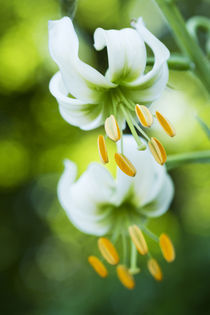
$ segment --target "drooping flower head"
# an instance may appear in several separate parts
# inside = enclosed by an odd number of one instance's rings
[[[139,272],[139,268],[136,264],[137,254],[137,250],[142,255],[147,255],[148,259],[148,269],[157,281],[162,279],[162,272],[157,262],[151,255],[144,237],[144,233],[159,243],[164,256],[167,261],[173,261],[175,256],[173,246],[170,240],[166,234],[162,234],[159,238],[146,228],[149,218],[160,216],[168,210],[174,192],[172,180],[166,171],[165,166],[161,166],[155,162],[148,149],[142,152],[136,150],[135,142],[132,136],[125,136],[125,153],[131,163],[135,164],[137,171],[136,177],[128,177],[118,168],[116,180],[114,179],[106,168],[97,163],[91,163],[86,172],[76,181],[76,165],[68,160],[65,161],[65,169],[58,185],[58,197],[61,204],[73,224],[80,230],[85,233],[99,236],[98,245],[100,251],[105,260],[112,265],[118,265],[117,268],[118,277],[125,286],[131,290],[134,286],[134,282],[133,275]],[[125,248],[127,242],[126,239],[131,238],[133,244],[131,252],[131,264],[128,268],[127,257],[123,261],[114,246],[110,241],[110,239],[114,242],[118,240],[121,237]],[[89,262],[101,277],[107,276],[107,269],[97,256],[89,256]]]
[[[144,25],[142,18],[132,24],[133,28],[126,28],[119,30],[105,30],[99,27],[94,34],[94,46],[96,50],[101,50],[106,47],[108,56],[108,68],[105,75],[80,60],[78,55],[79,47],[79,41],[72,22],[67,16],[59,20],[49,22],[49,49],[52,57],[59,67],[59,71],[52,78],[50,84],[50,90],[58,102],[61,115],[67,122],[84,130],[93,129],[105,124],[106,135],[114,141],[122,140],[122,131],[127,123],[136,141],[139,150],[144,150],[146,147],[137,134],[136,129],[148,140],[150,150],[159,164],[164,164],[166,160],[166,153],[161,143],[154,137],[150,139],[137,122],[137,117],[143,127],[150,127],[153,122],[153,117],[148,108],[151,103],[159,98],[166,86],[168,79],[167,59],[169,58],[169,51]],[[135,170],[123,153],[123,145],[115,157],[117,165],[123,169],[122,164],[128,168],[127,175],[135,176]],[[170,123],[159,113],[157,118],[164,129],[170,136],[174,136],[175,132]],[[102,134],[98,141],[99,151],[103,162],[108,163],[105,140]],[[154,57],[154,64],[151,70],[146,71],[147,52],[146,45],[152,50]]]

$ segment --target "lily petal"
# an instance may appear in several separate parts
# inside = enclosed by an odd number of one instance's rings
[[[77,126],[84,130],[88,130],[96,128],[103,124],[102,106],[90,103],[85,102],[68,96],[68,92],[65,86],[60,72],[57,72],[52,78],[50,82],[50,91],[57,100],[59,104],[59,110],[62,116],[68,123],[72,125]]]
[[[105,90],[115,87],[115,85],[107,80],[103,75],[93,68],[87,64],[81,61],[78,56],[79,46],[78,38],[74,29],[71,19],[67,17],[62,18],[62,19],[54,21],[49,21],[49,47],[50,53],[52,57],[57,64],[62,74],[63,79],[66,87],[69,93],[70,93],[75,97],[83,101],[90,102],[98,103],[101,98]]]
[[[72,166],[72,162],[68,161],[65,164],[65,169],[58,185],[58,197],[61,204],[72,222],[77,228],[86,233],[96,235],[105,235],[110,228],[109,210],[103,208],[101,205],[110,203],[113,197],[113,193],[115,189],[115,183],[112,177],[108,171],[100,165],[96,163],[91,163],[87,170],[77,181],[73,183],[71,174]]]
[[[132,136],[128,135],[129,136],[124,136],[124,153],[128,158],[134,165],[137,171],[135,178],[130,178],[123,173],[122,171],[118,170],[117,176],[117,180],[118,198],[122,200],[131,189],[133,189],[135,195],[134,200],[137,207],[142,207],[146,204],[150,202],[156,197],[158,192],[159,192],[166,175],[166,171],[164,166],[161,166],[156,163],[149,151],[148,148],[144,151],[137,151],[136,147],[136,143]]]
[[[152,202],[146,205],[142,208],[139,211],[143,214],[149,217],[155,217],[163,215],[166,211],[168,211],[170,204],[174,194],[174,188],[173,183],[169,175],[166,175],[163,183],[161,188],[156,197]]]
[[[144,75],[140,76],[135,80],[126,84],[127,89],[131,98],[133,94],[133,100],[138,101],[142,100],[143,101],[150,101],[154,100],[159,97],[161,93],[165,87],[168,80],[168,73],[167,60],[170,55],[169,51],[165,45],[160,41],[144,26],[143,19],[139,18],[137,22],[133,22],[132,25],[143,39],[148,46],[152,49],[154,56],[155,61],[153,68],[149,72]],[[145,90],[145,94],[144,96],[143,90]]]
[[[101,28],[97,28],[94,34],[94,47],[98,50],[102,50],[106,46],[107,48],[109,67],[107,74],[107,76],[111,82],[123,83],[124,82],[129,82],[138,78],[144,71],[146,64],[146,50],[144,42],[139,34],[134,30],[130,28],[126,28],[121,30],[105,30]]]

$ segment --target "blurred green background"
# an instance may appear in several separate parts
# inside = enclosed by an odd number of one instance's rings
[[[163,283],[156,283],[144,267],[136,279],[136,289],[130,293],[117,281],[115,270],[110,269],[111,276],[104,280],[100,279],[88,265],[87,258],[89,254],[97,253],[96,238],[82,234],[69,222],[56,197],[56,185],[63,168],[63,159],[68,158],[78,163],[79,174],[85,170],[90,161],[99,161],[96,144],[96,138],[99,131],[84,132],[67,124],[59,114],[56,101],[49,93],[48,84],[57,67],[50,58],[48,50],[47,20],[61,18],[58,0],[12,0],[6,1],[0,0],[1,8],[0,31],[0,95],[1,101],[0,166],[0,190],[1,196],[0,231],[1,253],[0,258],[1,314],[48,315],[88,315],[109,314],[114,315],[153,314],[157,315],[174,314],[210,314],[209,284],[210,280],[210,165],[188,165],[171,172],[176,188],[176,194],[170,210],[165,216],[151,222],[152,229],[158,233],[162,231],[169,233],[174,242],[177,252],[177,260],[169,266],[156,254],[162,265],[164,276]],[[166,22],[152,1],[134,0],[79,0],[75,23],[80,39],[80,57],[103,72],[107,65],[106,52],[95,53],[92,46],[93,33],[96,27],[119,28],[128,26],[131,18],[142,15],[147,25],[174,53],[178,51]],[[194,118],[197,114],[210,125],[210,104],[203,88],[197,79],[190,73],[172,71],[170,75],[170,84],[175,89],[167,89],[162,97],[154,106],[158,106],[173,121],[178,135],[172,140],[163,135],[161,130],[154,127],[170,153],[209,149],[209,141]],[[193,15],[207,15],[210,11],[210,0],[179,0],[178,4],[186,19]]]

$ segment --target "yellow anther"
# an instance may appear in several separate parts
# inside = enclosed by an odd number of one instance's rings
[[[117,122],[114,116],[112,115],[105,120],[105,125],[104,123],[106,133],[108,137],[112,140],[116,142],[117,141],[121,138],[120,130]]]
[[[129,233],[131,238],[137,249],[141,255],[144,255],[148,253],[148,247],[146,241],[142,232],[137,225],[133,225],[129,227]]]
[[[93,268],[96,272],[100,276],[103,278],[107,277],[108,273],[106,268],[102,262],[95,256],[89,256],[88,259],[88,261]]]
[[[160,246],[163,256],[167,262],[173,262],[175,259],[175,250],[173,245],[170,239],[167,235],[163,233],[163,234],[160,235],[159,242]]]
[[[115,159],[116,163],[118,166],[126,175],[134,177],[136,174],[136,170],[134,166],[123,154],[115,153]]]
[[[163,146],[160,142],[159,140],[154,137],[152,137],[150,141],[148,143],[149,148],[152,154],[157,162],[162,165],[166,162],[167,158],[166,152]]]
[[[175,128],[172,125],[168,120],[169,119],[165,118],[162,114],[157,111],[156,112],[156,116],[160,125],[161,125],[164,130],[170,137],[174,137],[176,134]]]
[[[98,141],[98,147],[100,158],[102,162],[103,163],[105,164],[109,162],[108,155],[107,151],[106,146],[105,140],[103,135],[99,135],[98,138],[97,143]]]
[[[114,265],[116,265],[119,261],[119,256],[113,244],[106,238],[102,237],[103,238],[99,238],[98,242],[98,246],[100,251],[102,255],[106,260],[109,264]]]
[[[128,269],[123,265],[118,265],[117,268],[117,274],[119,279],[124,286],[129,289],[133,289],[135,286],[135,284],[133,276],[130,274]]]
[[[151,274],[157,281],[161,281],[163,277],[161,269],[157,261],[153,258],[149,259],[147,264],[148,268],[148,269]]]
[[[139,105],[137,104],[135,108],[136,114],[138,118],[140,123],[145,127],[150,127],[152,125],[153,121],[153,117],[150,111],[147,107],[143,105]]]

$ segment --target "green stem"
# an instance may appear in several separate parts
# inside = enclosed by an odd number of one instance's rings
[[[200,79],[205,87],[210,93],[210,66],[207,59],[202,50],[196,42],[190,35],[186,27],[185,22],[181,14],[177,8],[173,0],[155,0],[162,12],[166,18],[175,36],[175,39],[179,47],[184,54],[194,63],[195,67],[194,71]]]
[[[167,61],[167,62],[169,69],[174,70],[178,70],[183,71],[192,70],[194,69],[194,65],[189,59],[189,58],[178,55],[171,55],[171,56]],[[154,57],[148,57],[147,60],[147,66],[153,66],[154,64]]]
[[[146,148],[145,144],[140,140],[140,138],[137,133],[134,126],[133,125],[132,121],[129,116],[127,112],[124,108],[125,107],[121,106],[121,109],[123,113],[127,123],[133,136],[134,137],[136,142],[138,146],[138,150],[145,150]]]
[[[186,153],[176,154],[168,156],[166,164],[168,170],[171,169],[175,168],[187,163],[210,163],[210,150],[205,150],[207,151],[188,152]]]

